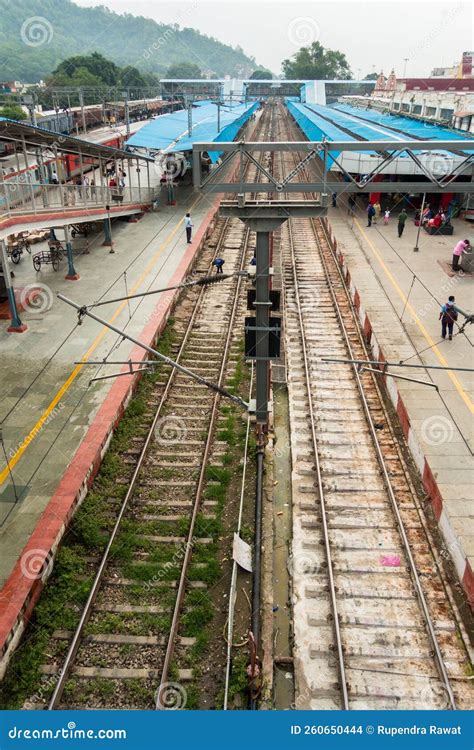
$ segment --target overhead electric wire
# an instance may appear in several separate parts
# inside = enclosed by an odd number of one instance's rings
[[[441,308],[442,304],[436,296],[431,290],[400,254],[384,234],[383,235],[375,224],[376,231],[379,235],[389,246],[399,259],[406,267],[415,278],[425,290]],[[473,344],[467,335],[462,331],[471,346],[473,346]],[[455,325],[460,329],[462,328],[455,320]]]
[[[420,355],[425,351],[431,349],[438,344],[431,345],[425,349],[418,351],[411,335],[407,329],[405,323],[401,320],[394,303],[389,294],[387,295],[387,299],[402,327],[406,336],[414,350],[414,354],[401,362],[405,362],[414,357],[418,357],[423,366],[425,364]],[[471,455],[474,455],[474,453],[468,441],[459,427],[450,407],[448,405],[440,390],[437,390],[437,393],[452,421],[453,425],[455,425],[461,438]],[[434,384],[435,381],[431,375],[430,370],[425,368],[428,376]],[[415,275],[411,268],[406,263],[403,258],[400,258],[409,270]],[[386,240],[397,256],[400,257],[394,247]],[[436,302],[436,297],[435,297],[428,288],[427,290]],[[365,256],[370,266],[371,265],[369,259]],[[383,236],[379,231],[379,235]]]
[[[51,355],[42,367],[2,419],[0,423],[0,430],[6,421],[24,399],[34,385],[76,330],[78,326],[78,322],[76,322],[71,330]],[[69,424],[71,418],[78,408],[87,392],[87,387],[84,392],[74,406],[73,411],[68,417],[50,447],[46,450],[39,463],[28,479],[24,484],[29,485],[39,469],[40,469],[63,430],[65,426]],[[150,245],[163,231],[171,221],[172,217],[169,218],[142,249],[128,264],[125,270],[130,269],[139,259],[144,252],[148,249]],[[154,283],[159,274],[169,260],[172,253],[176,246],[178,239],[171,248],[158,269],[149,286]],[[19,500],[17,493],[15,491],[15,502],[4,517],[0,520],[0,529],[3,528],[10,517]],[[99,299],[101,299],[122,279],[124,271],[122,271],[103,293]],[[112,345],[107,356],[118,347],[124,337],[118,336]],[[6,466],[13,482],[13,472],[5,449]],[[141,303],[139,302],[132,314],[132,317],[138,309]],[[99,366],[96,374],[101,370]]]

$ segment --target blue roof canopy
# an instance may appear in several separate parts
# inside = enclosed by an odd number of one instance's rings
[[[240,103],[231,105],[227,103],[220,106],[220,130],[217,129],[218,121],[218,105],[207,101],[199,101],[192,109],[192,133],[190,138],[188,131],[188,111],[184,109],[158,117],[135,133],[127,142],[127,146],[135,148],[143,148],[169,153],[187,151],[191,151],[195,142],[225,141],[233,140],[242,126],[259,106],[259,102],[244,104]],[[214,162],[219,156],[219,152],[211,152],[210,157]]]
[[[413,139],[412,151],[419,154],[424,152],[416,150],[416,140],[459,140],[460,135],[445,128],[412,121],[402,117],[393,117],[372,111],[368,112],[348,105],[326,106],[312,103],[308,104],[298,103],[287,100],[288,109],[309,139],[316,141],[326,139],[332,141],[405,141]],[[474,152],[474,139],[473,142],[473,151],[466,149],[463,153],[469,154]],[[407,154],[403,154],[398,158],[408,158]],[[448,154],[447,150],[438,153]],[[366,151],[367,155],[376,153]],[[334,151],[333,157],[338,158]]]
[[[423,140],[459,140],[461,136],[467,140],[472,139],[472,137],[468,132],[462,131],[462,136],[457,132],[447,128],[429,122],[419,121],[397,114],[386,114],[370,109],[365,109],[351,106],[347,104],[335,103],[328,108],[345,113],[366,122],[369,127],[371,123],[390,129],[395,129],[395,133],[402,131],[399,135],[406,137],[411,137]]]

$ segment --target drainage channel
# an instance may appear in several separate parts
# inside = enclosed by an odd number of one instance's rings
[[[294,676],[292,650],[292,622],[290,576],[288,565],[290,557],[292,526],[291,452],[288,395],[286,384],[274,385],[274,422],[275,444],[273,459],[274,482],[273,493],[273,525],[274,533],[273,556],[273,611],[274,709],[287,709],[294,708]]]

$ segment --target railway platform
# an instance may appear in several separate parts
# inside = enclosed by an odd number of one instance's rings
[[[372,346],[374,358],[381,361],[440,367],[472,368],[474,328],[470,325],[460,332],[464,318],[460,314],[452,341],[441,338],[440,307],[453,294],[460,308],[471,314],[474,308],[473,281],[471,274],[455,274],[450,267],[453,246],[459,239],[471,236],[469,224],[461,220],[454,220],[454,237],[431,236],[421,231],[418,251],[414,251],[418,229],[408,220],[403,236],[398,238],[396,217],[385,227],[381,221],[368,229],[365,214],[360,209],[352,221],[342,206],[329,209],[328,220],[338,253],[351,287],[351,295]],[[413,458],[421,475],[445,544],[441,554],[452,559],[460,582],[472,605],[474,598],[474,548],[472,494],[474,483],[473,435],[472,426],[474,380],[472,373],[459,370],[389,367],[394,374],[429,382],[429,385],[389,377],[385,378],[387,390],[397,411]]]
[[[138,223],[124,224],[114,229],[114,256],[101,246],[102,234],[80,258],[80,280],[72,284],[47,267],[34,282],[41,287],[41,295],[21,314],[29,328],[22,336],[11,336],[4,325],[0,326],[0,392],[3,447],[0,462],[0,541],[2,548],[0,569],[0,675],[22,632],[26,618],[34,606],[48,572],[49,562],[76,504],[82,500],[96,473],[115,426],[132,393],[136,378],[126,377],[105,380],[89,385],[89,378],[108,375],[122,367],[87,367],[80,360],[100,360],[110,355],[115,360],[141,360],[146,352],[92,321],[85,321],[78,329],[76,311],[56,298],[58,292],[84,304],[180,283],[188,273],[200,243],[212,225],[217,203],[193,193],[190,188],[180,188],[177,207],[164,206],[157,212],[145,214]],[[100,311],[108,320],[150,345],[163,328],[172,308],[177,292],[166,292],[131,301],[112,304]],[[15,286],[31,283],[31,265],[24,261],[15,268]],[[195,227],[192,245],[187,244],[183,221],[186,210],[191,211]]]

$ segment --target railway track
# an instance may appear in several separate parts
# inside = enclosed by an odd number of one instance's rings
[[[56,629],[51,640],[51,660],[40,669],[52,692],[48,703],[29,703],[28,708],[178,708],[197,707],[196,694],[201,675],[195,664],[201,643],[201,632],[212,617],[213,604],[210,589],[222,573],[207,554],[218,545],[220,500],[218,491],[226,466],[228,444],[218,436],[226,428],[227,416],[220,408],[221,394],[166,365],[160,365],[158,382],[146,406],[144,433],[132,438],[124,459],[122,482],[126,488],[123,500],[111,502],[110,512],[116,514],[103,556],[88,560],[88,567],[94,571],[94,580],[75,631]],[[221,253],[225,259],[225,273],[236,273],[233,279],[184,293],[184,315],[178,315],[174,327],[178,341],[170,354],[176,361],[218,386],[232,385],[242,352],[240,342],[246,305],[241,275],[254,251],[254,236],[240,221],[231,219],[219,220],[194,273],[210,274],[212,260]],[[268,116],[260,119],[259,128],[268,128]]]
[[[215,543],[216,502],[202,497],[212,482],[212,467],[218,472],[226,446],[215,440],[219,395],[180,372],[163,366],[162,379],[148,405],[154,416],[144,443],[137,448],[131,445],[124,462],[133,466],[132,476],[76,632],[58,631],[53,639],[67,641],[69,649],[62,665],[56,661],[43,667],[44,675],[58,676],[49,705],[50,709],[69,707],[116,707],[151,708],[186,704],[186,686],[194,683],[190,655],[197,641],[195,636],[186,635],[193,617],[205,617],[210,604],[207,591],[216,574],[206,563],[206,550]],[[177,326],[181,342],[173,356],[177,361],[208,380],[222,386],[231,375],[239,353],[233,330],[239,297],[240,276],[233,281],[203,288],[198,295],[189,322]],[[243,227],[220,221],[214,255],[225,245],[226,271],[240,271],[248,260],[249,238]],[[184,625],[180,626],[186,598]],[[146,621],[140,629],[140,616],[145,616]]]
[[[426,709],[467,708],[472,694],[465,679],[469,661],[458,635],[456,618],[421,517],[420,503],[410,477],[410,471],[374,375],[343,364],[329,365],[321,361],[323,357],[368,359],[366,347],[341,274],[333,256],[323,222],[305,219],[287,221],[281,232],[285,287],[286,345],[292,450],[293,520],[292,554],[289,561],[292,580],[296,701],[298,708],[329,709]],[[282,139],[295,138],[287,123]],[[294,166],[293,156],[289,164],[281,167],[287,172]]]

